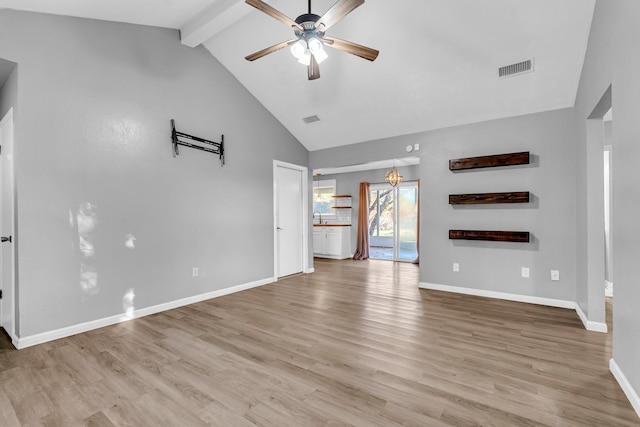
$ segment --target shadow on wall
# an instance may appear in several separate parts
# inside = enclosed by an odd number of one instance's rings
[[[531,200],[527,203],[507,203],[489,204],[491,205],[483,204],[466,204],[450,205],[452,209],[457,210],[517,210],[540,209],[540,198],[533,193],[530,192],[529,196]]]
[[[528,243],[510,242],[490,241],[468,240],[451,240],[454,246],[459,247],[487,248],[498,249],[533,251],[539,251],[539,241],[534,234],[529,235],[530,240]]]

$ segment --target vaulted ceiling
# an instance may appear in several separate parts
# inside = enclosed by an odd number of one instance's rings
[[[587,44],[595,0],[369,0],[331,28],[326,34],[380,50],[379,58],[372,62],[329,48],[329,58],[320,66],[321,78],[309,82],[305,66],[298,64],[287,48],[252,62],[245,61],[245,56],[268,46],[293,38],[292,29],[239,0],[56,0],[0,0],[0,7],[180,29],[183,44],[193,47],[204,45],[308,150],[314,150],[452,126],[573,106]],[[269,4],[293,19],[307,11],[307,0],[270,0]],[[498,78],[498,68],[529,59],[533,60],[533,72],[502,79]],[[313,0],[312,11],[320,16],[331,7],[335,0]],[[306,125],[302,118],[318,115],[319,121]]]

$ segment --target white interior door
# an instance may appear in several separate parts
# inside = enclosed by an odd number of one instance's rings
[[[0,288],[2,292],[2,299],[0,299],[0,324],[10,336],[14,342],[16,341],[15,328],[15,322],[14,245],[13,234],[14,226],[13,203],[13,111],[12,108],[0,122],[0,187],[1,191],[0,204],[0,233],[3,241],[0,245]]]
[[[304,218],[303,205],[304,196],[303,177],[303,170],[293,167],[288,167],[283,164],[276,164],[275,171],[275,208],[276,270],[275,274],[277,278],[303,272],[304,268],[304,243],[303,222]]]

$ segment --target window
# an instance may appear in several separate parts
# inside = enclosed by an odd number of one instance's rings
[[[313,186],[313,190],[314,212],[320,212],[323,217],[335,215],[333,208],[336,183],[336,180],[321,180],[319,181],[314,181]]]
[[[394,223],[393,220],[393,210],[394,190],[387,185],[382,189],[370,189],[369,228],[370,237],[386,237],[393,236]]]
[[[370,188],[369,227],[370,258],[410,261],[415,260],[418,254],[417,250],[418,196],[418,187],[416,182],[403,182],[396,187],[391,187],[387,184],[372,184]]]

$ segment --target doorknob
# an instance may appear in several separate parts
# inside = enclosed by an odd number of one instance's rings
[[[3,242],[12,242],[12,238],[11,236],[7,237],[4,237],[4,236],[0,238],[0,241]]]

